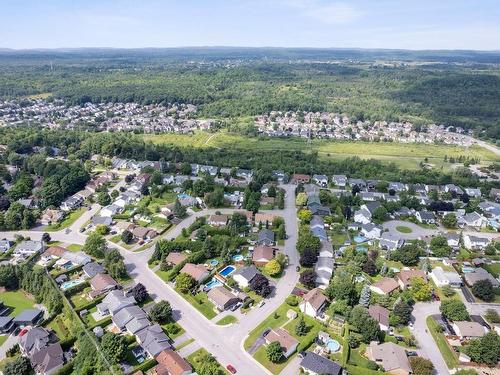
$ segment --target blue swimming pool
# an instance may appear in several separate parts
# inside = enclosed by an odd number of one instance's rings
[[[357,252],[361,252],[366,253],[368,249],[366,247],[362,246],[356,246],[356,248],[355,248]]]
[[[340,350],[340,346],[339,342],[333,339],[330,339],[326,344],[327,347],[330,351],[332,353],[338,352]]]
[[[232,260],[237,262],[242,261],[244,257],[242,256],[244,255],[238,254],[236,256],[235,254],[232,258]]]
[[[191,197],[187,194],[183,193],[179,194],[176,196],[180,199],[185,199]]]
[[[205,290],[203,291],[208,291],[213,288],[218,286],[222,286],[222,283],[218,280],[216,278],[212,278],[212,280],[205,285],[203,289]]]
[[[219,263],[219,261],[215,259],[214,259],[209,262],[212,267],[214,267],[218,265]]]
[[[224,267],[219,273],[221,276],[226,277],[228,276],[235,271],[236,268],[233,266],[229,265],[229,266]]]
[[[364,236],[360,235],[356,235],[355,237],[354,235],[354,241],[357,243],[361,243],[366,241],[367,240]]]
[[[84,282],[86,280],[82,279],[74,279],[76,280],[71,280],[63,283],[60,287],[63,291],[67,290]]]

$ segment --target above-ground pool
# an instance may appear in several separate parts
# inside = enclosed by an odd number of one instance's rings
[[[208,263],[213,267],[217,266],[219,263],[219,261],[215,259],[212,260]]]
[[[360,235],[355,235],[357,236],[353,236],[355,237],[353,238],[356,243],[361,243],[366,241],[367,240],[364,236]]]
[[[74,279],[76,280],[72,280],[62,283],[60,287],[63,291],[71,288],[80,284],[84,282],[86,280],[80,279]]]
[[[232,258],[233,261],[242,261],[244,257],[242,256],[244,255],[238,254],[236,256],[235,254]]]
[[[363,246],[356,246],[356,251],[361,252],[365,252],[365,253],[367,252],[367,248]]]
[[[225,267],[219,272],[219,274],[224,277],[227,277],[228,276],[235,271],[236,268],[233,266],[229,265]]]
[[[213,288],[218,286],[222,286],[222,283],[218,280],[216,278],[212,278],[212,280],[205,285],[203,289],[205,290],[203,291],[208,291]]]
[[[330,352],[334,353],[339,351],[340,350],[340,346],[339,342],[333,339],[331,339],[327,341],[326,346],[329,350]]]

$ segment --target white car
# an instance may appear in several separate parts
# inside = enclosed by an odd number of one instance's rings
[[[410,330],[413,330],[414,328],[414,324],[411,322],[409,322],[408,326]]]
[[[265,305],[265,301],[263,299],[257,306],[260,308],[261,307]]]

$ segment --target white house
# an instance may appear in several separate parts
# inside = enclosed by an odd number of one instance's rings
[[[320,175],[314,174],[313,177],[314,182],[318,185],[323,187],[327,187],[328,185],[328,177],[325,175]]]
[[[354,221],[358,223],[365,224],[367,224],[371,222],[371,214],[368,210],[361,207],[361,209],[355,211],[354,217]]]
[[[464,246],[469,250],[481,250],[489,244],[489,239],[487,238],[479,237],[468,234],[465,234],[463,237]]]
[[[107,217],[111,217],[122,212],[123,212],[123,207],[113,204],[110,205],[105,207],[104,207],[101,209],[100,216]]]
[[[332,177],[332,181],[335,186],[341,187],[345,187],[347,183],[347,177],[344,175],[335,175],[333,176]]]
[[[460,288],[462,285],[462,281],[458,273],[454,272],[446,272],[440,267],[435,267],[429,275],[436,285],[436,286],[441,287],[448,285],[455,288]]]
[[[479,213],[475,212],[471,212],[466,214],[459,218],[458,219],[458,225],[462,227],[467,226],[475,228],[480,228],[486,225],[487,220],[481,215]]]
[[[233,280],[237,282],[240,287],[240,288],[244,288],[248,287],[250,283],[257,274],[260,274],[259,270],[253,265],[250,266],[241,268],[232,274]]]
[[[405,241],[399,236],[395,234],[393,234],[389,232],[384,232],[381,236],[379,244],[379,247],[384,250],[388,250],[391,251],[396,250],[402,247],[403,246]]]
[[[415,216],[420,223],[429,224],[434,224],[436,223],[436,219],[434,214],[432,212],[428,211],[417,211],[415,215]]]
[[[300,311],[309,316],[313,317],[313,318],[317,317],[321,315],[326,305],[327,300],[323,293],[319,288],[315,288],[308,292],[303,298],[299,305]]]
[[[14,254],[24,255],[27,256],[31,256],[35,254],[40,253],[43,251],[44,247],[43,243],[40,241],[27,240],[22,242],[17,245],[14,251]]]
[[[369,224],[362,224],[361,227],[361,232],[364,236],[365,237],[369,239],[378,239],[381,237],[382,231],[382,227],[378,225],[371,223],[367,223]]]
[[[331,277],[333,273],[334,265],[334,259],[327,257],[319,257],[317,262],[315,266],[315,271],[317,275],[316,280],[316,284],[322,289],[326,288],[329,284]]]

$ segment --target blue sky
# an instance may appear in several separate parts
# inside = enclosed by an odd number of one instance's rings
[[[500,50],[500,0],[348,0],[344,1],[328,0],[152,0],[1,0],[0,7],[2,18],[0,25],[0,47],[7,48],[111,47],[135,48],[140,47],[219,46],[337,47],[428,49],[457,49]]]

